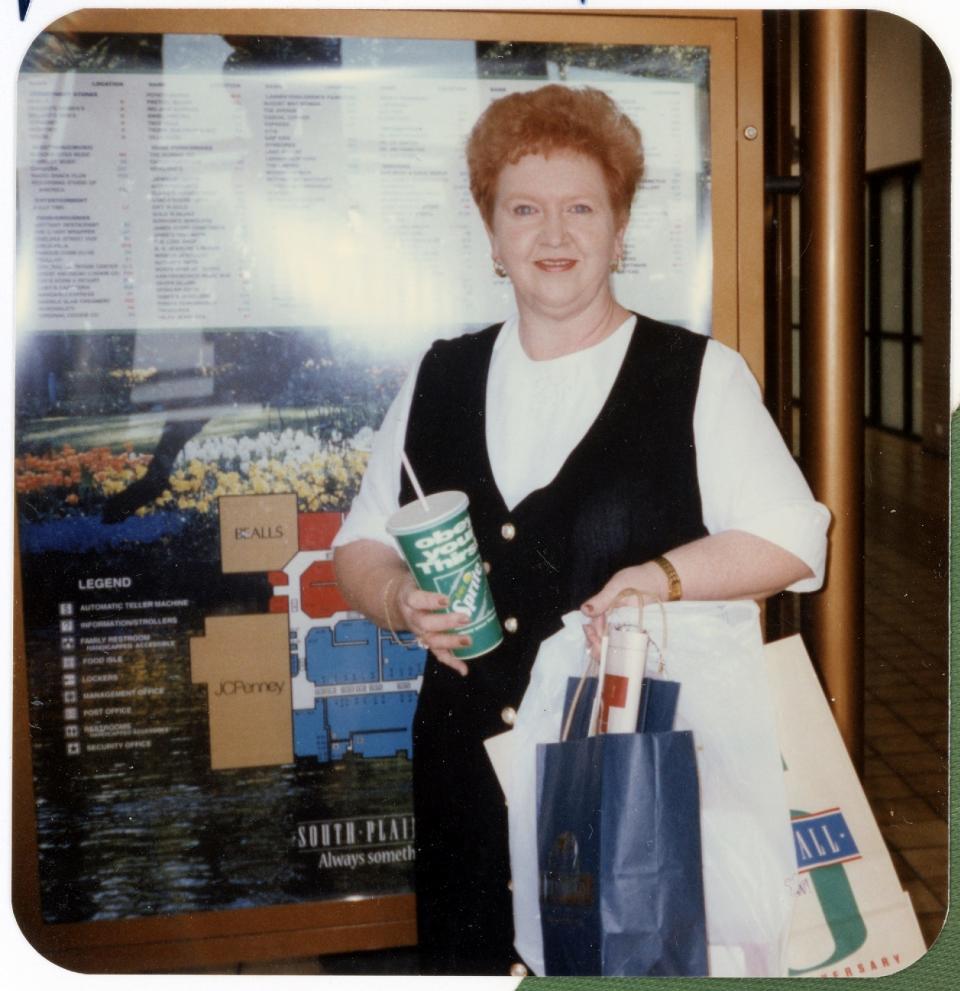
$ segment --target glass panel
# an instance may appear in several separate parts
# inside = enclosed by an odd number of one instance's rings
[[[893,429],[900,430],[904,428],[903,415],[903,359],[902,344],[897,340],[883,340],[881,351],[881,422],[883,426]]]
[[[913,189],[912,274],[912,290],[913,332],[915,336],[921,337],[923,333],[923,248],[922,226],[923,222],[922,197],[922,186],[921,177],[917,175],[913,183]]]
[[[911,431],[917,436],[922,436],[923,426],[923,344],[918,342],[913,345],[913,364],[912,369],[913,395],[912,399],[913,403]]]
[[[903,181],[895,178],[884,184],[881,191],[880,275],[881,281],[881,330],[891,332],[903,332]]]
[[[642,131],[647,171],[628,226],[626,270],[613,281],[623,304],[708,334],[712,293],[709,48],[383,39],[46,33],[25,58],[18,88],[18,328],[16,485],[30,689],[43,920],[57,924],[394,894],[411,889],[410,729],[425,652],[347,613],[332,573],[330,542],[357,491],[377,428],[419,351],[434,339],[505,318],[515,308],[510,284],[493,274],[485,229],[471,201],[462,145],[471,125],[494,98],[554,81],[595,85],[611,94]],[[270,717],[278,735],[245,732],[231,706],[240,694],[249,705],[281,701]],[[233,742],[215,758],[210,741],[221,730]],[[238,635],[240,617],[255,631]]]

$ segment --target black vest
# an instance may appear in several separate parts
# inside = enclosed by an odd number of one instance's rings
[[[489,578],[500,620],[515,619],[516,628],[494,652],[471,662],[471,695],[483,688],[487,718],[498,717],[502,706],[520,703],[539,642],[559,629],[561,616],[601,589],[616,570],[643,562],[705,534],[694,449],[693,416],[706,340],[703,336],[640,316],[621,368],[596,420],[551,482],[508,510],[493,479],[485,441],[485,398],[492,348],[501,325],[435,344],[423,359],[416,384],[406,436],[406,451],[425,491],[465,490],[481,553],[491,567]],[[401,504],[416,498],[404,474],[401,487]]]

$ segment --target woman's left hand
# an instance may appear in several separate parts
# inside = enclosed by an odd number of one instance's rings
[[[606,614],[620,593],[628,589],[636,590],[642,593],[665,601],[668,595],[664,572],[655,563],[647,563],[622,569],[614,574],[602,589],[583,604],[580,608],[592,621],[583,627],[592,656],[599,660],[600,644],[606,626]]]

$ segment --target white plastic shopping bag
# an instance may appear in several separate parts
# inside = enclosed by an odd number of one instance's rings
[[[701,793],[701,821],[708,942],[712,948],[711,971],[712,976],[785,976],[787,972],[787,945],[794,906],[797,865],[782,767],[775,706],[768,681],[759,620],[759,607],[753,601],[708,603],[680,601],[645,610],[644,621],[653,644],[662,647],[663,672],[653,649],[648,657],[648,676],[666,678],[681,683],[675,729],[692,729],[696,743]]]
[[[701,825],[708,943],[712,976],[778,976],[786,974],[786,946],[792,914],[797,869],[772,702],[762,650],[758,607],[753,602],[678,602],[646,607],[641,620],[650,637],[646,676],[681,683],[675,729],[694,731],[701,793]],[[581,676],[588,661],[580,612],[563,617],[564,627],[541,645],[513,730],[509,732],[510,773],[501,778],[508,804],[516,950],[535,974],[543,974],[543,951],[539,917],[536,812],[536,744],[558,741],[568,680]],[[636,608],[611,613],[610,620],[637,614]]]

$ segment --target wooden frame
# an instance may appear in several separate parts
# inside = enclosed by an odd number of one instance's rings
[[[762,17],[761,11],[614,11],[595,13],[531,12],[300,10],[117,10],[84,10],[57,20],[49,29],[86,32],[193,33],[407,37],[709,46],[711,53],[710,107],[714,267],[713,336],[741,352],[762,384],[764,368]],[[104,922],[46,925],[41,916],[31,758],[27,672],[21,601],[19,547],[14,545],[15,601],[13,824],[13,904],[16,917],[27,939],[40,953],[64,967],[87,972],[132,972],[221,965],[234,962],[372,949],[415,944],[414,899],[411,895],[343,900]]]

